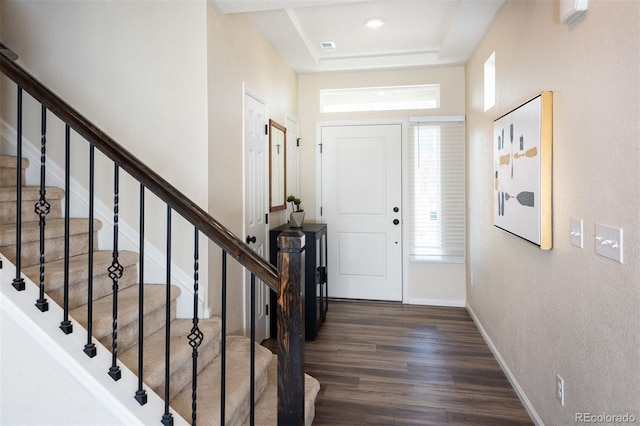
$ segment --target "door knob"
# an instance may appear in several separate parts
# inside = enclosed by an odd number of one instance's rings
[[[397,219],[394,219],[393,222],[394,225],[397,225],[401,222]]]
[[[251,237],[252,236],[247,236],[246,238],[246,242],[247,244],[254,243],[256,242],[256,238],[255,236]]]
[[[398,207],[394,207],[393,210],[393,211],[397,213],[399,210],[399,208]]]

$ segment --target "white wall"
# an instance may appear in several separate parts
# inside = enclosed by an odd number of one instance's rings
[[[467,285],[468,304],[544,424],[572,424],[577,411],[613,415],[630,413],[640,420],[640,176],[639,122],[640,118],[640,63],[640,3],[633,1],[591,1],[585,18],[571,27],[559,24],[557,1],[508,1],[466,66],[467,95],[468,191],[470,201],[468,254],[475,285]],[[493,120],[545,89],[553,92],[553,249],[547,252],[493,227],[492,142]],[[595,222],[624,228],[624,261],[623,265],[595,254]],[[494,50],[496,54],[496,106],[483,112],[483,63]],[[572,217],[584,219],[585,241],[583,249],[570,245],[569,224]],[[555,374],[565,379],[565,408],[555,400]]]
[[[464,91],[464,67],[447,67],[443,68],[422,68],[406,70],[392,70],[361,72],[348,72],[312,75],[303,75],[299,76],[300,134],[301,140],[300,157],[300,177],[301,195],[306,213],[305,219],[311,221],[320,219],[315,216],[318,210],[316,185],[319,178],[316,168],[319,141],[316,141],[316,124],[343,121],[376,120],[406,122],[409,116],[433,116],[464,115],[465,96]],[[329,89],[424,84],[441,84],[441,108],[430,110],[393,111],[362,113],[320,113],[319,108],[320,103],[319,94],[320,89]],[[465,264],[410,263],[405,255],[404,280],[406,284],[403,298],[405,302],[443,305],[464,306],[465,296]]]
[[[42,425],[45,418],[48,425],[106,425],[127,424],[124,420],[119,418],[91,394],[84,384],[77,381],[62,364],[51,358],[50,352],[31,336],[25,333],[24,324],[19,323],[3,309],[1,309],[0,327],[3,338],[0,343],[2,355],[0,365],[0,423],[4,425]]]

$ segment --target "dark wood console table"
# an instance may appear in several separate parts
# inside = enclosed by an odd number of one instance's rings
[[[318,330],[325,319],[328,308],[327,275],[326,271],[327,265],[327,224],[319,224],[303,223],[302,227],[296,228],[287,224],[270,230],[270,262],[277,267],[277,257],[278,251],[277,238],[280,233],[286,230],[297,230],[303,232],[305,236],[305,269],[303,279],[304,313],[305,323],[305,340],[315,340]],[[271,315],[271,337],[276,337],[276,315]],[[271,291],[271,306],[277,306],[277,295]]]

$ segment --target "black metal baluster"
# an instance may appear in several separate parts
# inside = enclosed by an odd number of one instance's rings
[[[15,277],[12,283],[13,286],[16,290],[21,291],[25,290],[25,284],[24,280],[21,276],[21,245],[22,217],[21,213],[22,207],[22,88],[18,86],[17,97],[17,178],[16,187],[17,185],[16,208],[16,262]]]
[[[70,224],[70,137],[70,127],[67,123],[65,127],[65,217],[64,221],[65,231],[64,242],[65,246],[64,259],[63,312],[63,320],[60,325],[60,329],[66,334],[72,333],[73,329],[72,323],[69,319],[69,276]]]
[[[123,273],[123,268],[118,261],[119,254],[118,247],[118,232],[119,210],[119,166],[114,163],[114,214],[113,237],[113,258],[111,266],[108,268],[109,276],[113,281],[112,290],[113,297],[112,312],[113,317],[112,328],[112,364],[109,370],[108,374],[116,381],[121,378],[121,370],[117,364],[118,324],[118,300],[119,282]]]
[[[89,187],[89,229],[88,252],[88,276],[87,297],[88,301],[87,306],[87,342],[84,348],[84,352],[91,358],[96,355],[96,347],[92,340],[93,312],[93,260],[94,238],[94,213],[95,183],[95,146],[90,142],[89,153],[90,166]]]
[[[165,387],[164,391],[165,409],[161,422],[166,426],[173,425],[173,417],[169,410],[170,380],[170,325],[171,297],[170,298],[171,285],[171,207],[167,205],[167,241],[166,264],[166,306],[165,311],[166,315],[165,336]]]
[[[255,412],[254,408],[255,402],[255,336],[256,320],[255,315],[256,281],[255,276],[252,272],[250,278],[251,310],[250,347],[250,373],[249,377],[250,381],[250,426],[254,426],[255,418]]]
[[[220,416],[221,414],[220,424],[225,426],[225,412],[226,390],[226,325],[227,317],[226,313],[227,301],[227,253],[223,249],[222,253],[221,278],[221,340],[220,344],[221,360],[221,392],[220,390],[221,399]]]
[[[48,301],[45,297],[45,233],[46,217],[50,211],[50,205],[46,199],[46,190],[45,186],[46,172],[46,108],[41,105],[41,142],[40,175],[40,184],[39,199],[35,204],[34,211],[39,217],[39,224],[40,238],[39,245],[40,253],[39,261],[40,265],[39,286],[39,297],[35,305],[40,311],[45,312],[49,309]]]
[[[194,241],[194,288],[193,311],[193,326],[188,337],[189,343],[192,348],[192,425],[196,426],[197,394],[197,375],[198,353],[198,349],[203,340],[203,335],[198,325],[199,321],[198,314],[199,276],[199,232],[197,228],[195,228]]]
[[[143,184],[140,184],[140,209],[139,213],[140,217],[139,234],[139,297],[138,342],[138,389],[135,394],[135,398],[141,406],[147,403],[147,396],[146,392],[143,388],[143,357],[144,323],[143,319],[144,315],[144,229],[145,223],[144,219],[145,207],[145,188]]]

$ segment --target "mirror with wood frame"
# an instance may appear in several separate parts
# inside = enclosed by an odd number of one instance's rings
[[[271,119],[269,121],[269,177],[270,211],[284,210],[286,206],[286,128]]]

